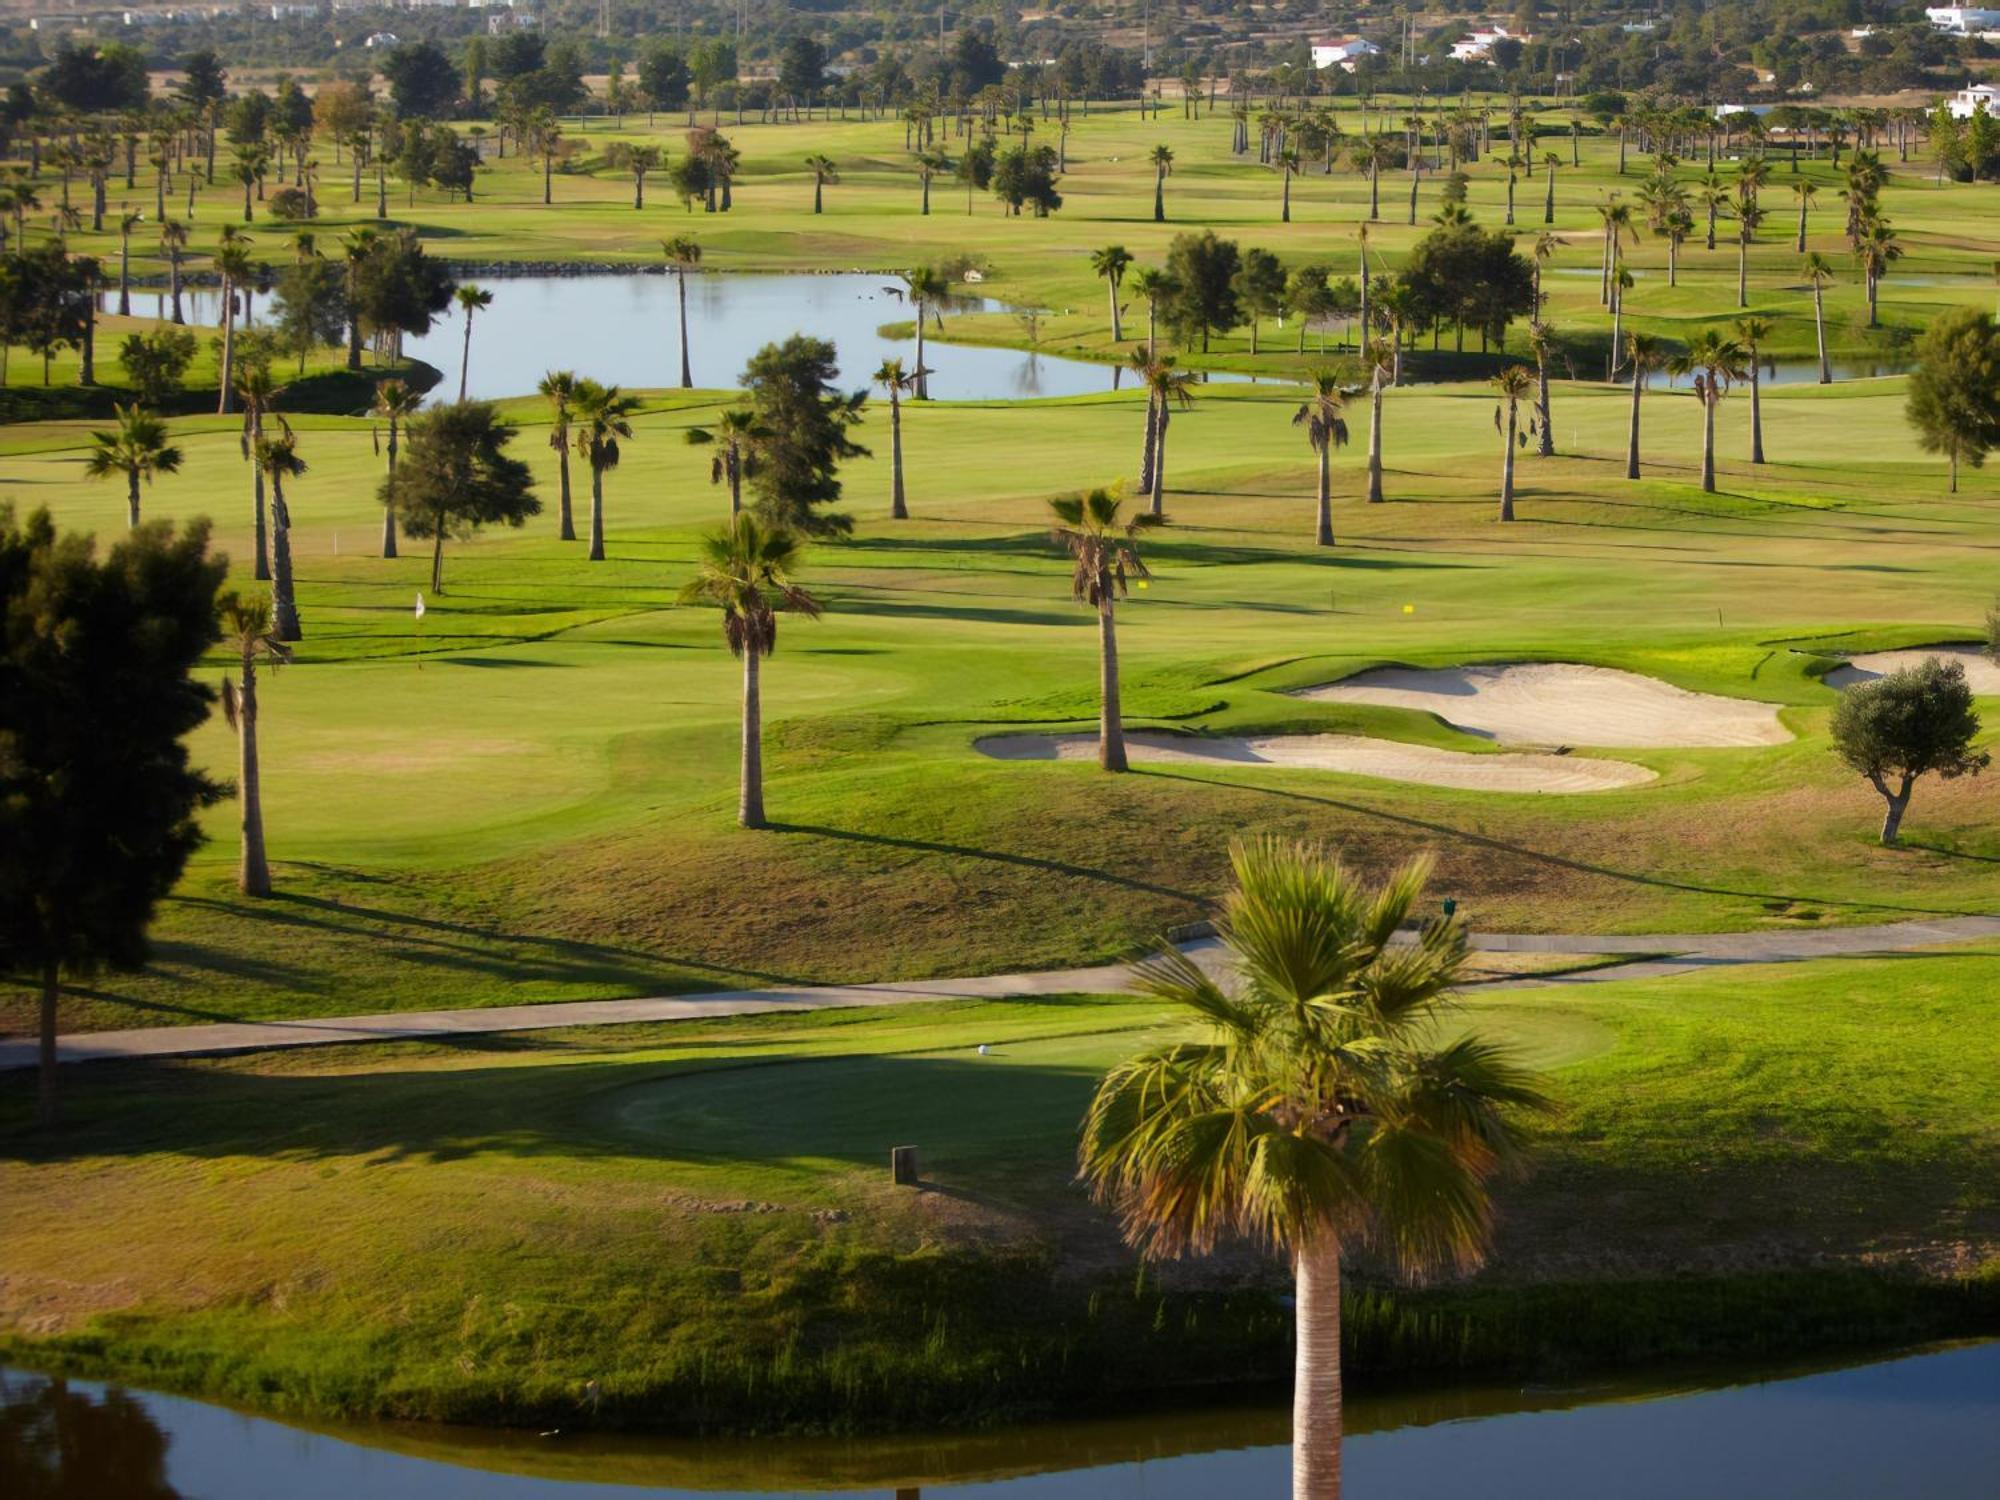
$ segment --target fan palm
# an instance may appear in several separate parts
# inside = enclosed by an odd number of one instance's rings
[[[662,242],[662,247],[676,276],[680,346],[680,383],[683,389],[692,387],[690,351],[688,336],[686,282],[688,273],[701,262],[702,251],[698,241],[692,235],[682,235]]]
[[[1302,170],[1302,160],[1298,150],[1288,146],[1277,153],[1275,161],[1282,177],[1281,222],[1290,223],[1290,190],[1293,177]]]
[[[1123,342],[1119,293],[1123,278],[1133,261],[1133,256],[1124,246],[1115,244],[1095,249],[1091,254],[1091,262],[1094,273],[1107,282],[1111,317],[1111,336],[1114,342]]]
[[[812,619],[820,614],[819,603],[791,578],[803,551],[801,542],[787,530],[767,528],[753,513],[738,513],[728,525],[704,537],[699,572],[680,592],[681,603],[711,603],[722,610],[724,638],[731,652],[744,662],[738,823],[747,828],[766,827],[761,760],[761,659],[775,651],[778,613],[788,610]]]
[[[1734,320],[1733,330],[1736,341],[1742,348],[1750,392],[1752,425],[1752,441],[1751,462],[1756,465],[1766,463],[1761,423],[1761,391],[1760,350],[1776,333],[1776,323],[1767,316],[1746,314]]]
[[[271,577],[267,527],[265,472],[255,461],[257,445],[264,439],[264,418],[273,412],[282,388],[275,383],[266,364],[259,360],[236,371],[234,385],[243,411],[239,441],[241,455],[251,466],[253,482],[254,579],[267,582]]]
[[[640,409],[639,398],[624,393],[617,384],[605,385],[589,379],[578,379],[573,394],[572,442],[579,457],[584,458],[591,470],[592,486],[591,531],[588,561],[605,560],[604,531],[603,480],[605,473],[619,466],[622,440],[631,440],[633,433],[630,417]]]
[[[1099,765],[1106,771],[1122,772],[1129,769],[1122,729],[1118,655],[1115,625],[1115,601],[1126,593],[1129,580],[1149,577],[1135,540],[1141,530],[1163,523],[1163,518],[1145,511],[1126,517],[1122,501],[1110,491],[1097,488],[1085,494],[1055,498],[1049,502],[1054,518],[1052,537],[1073,559],[1073,598],[1098,612],[1100,653],[1100,724]]]
[[[1651,372],[1662,366],[1664,355],[1660,341],[1652,335],[1637,331],[1626,334],[1626,356],[1632,369],[1626,472],[1627,479],[1638,479],[1640,475],[1640,430],[1641,396]]]
[[[1164,182],[1171,173],[1175,155],[1170,147],[1162,143],[1154,146],[1151,150],[1148,158],[1156,173],[1156,185],[1153,218],[1154,222],[1164,222],[1166,218],[1164,200]]]
[[[1830,384],[1832,379],[1827,345],[1824,306],[1824,289],[1836,279],[1833,267],[1824,255],[1818,252],[1810,252],[1804,258],[1802,273],[1812,288],[1814,305],[1819,384]]]
[[[1310,376],[1310,395],[1294,414],[1293,425],[1304,428],[1317,460],[1316,545],[1327,546],[1335,545],[1331,508],[1330,458],[1332,450],[1346,444],[1349,434],[1343,414],[1346,400],[1337,371],[1317,370]]]
[[[136,529],[140,520],[140,497],[142,481],[149,485],[156,475],[177,473],[183,461],[182,451],[170,442],[165,421],[136,404],[114,406],[116,430],[92,432],[90,449],[85,459],[85,474],[94,479],[106,479],[118,474],[127,481],[128,526]]]
[[[1535,392],[1535,374],[1525,366],[1516,364],[1506,367],[1493,380],[1504,407],[1504,424],[1496,419],[1496,426],[1502,427],[1503,459],[1498,520],[1505,522],[1514,520],[1514,492],[1515,458],[1518,435],[1518,407],[1523,400],[1533,400]]]
[[[891,519],[908,519],[905,495],[901,422],[901,395],[914,389],[917,379],[916,373],[906,371],[901,358],[884,359],[873,376],[873,381],[884,389],[889,399],[891,435]]]
[[[1552,225],[1555,221],[1556,176],[1562,160],[1560,154],[1553,151],[1545,152],[1543,159],[1546,171],[1546,192],[1544,210],[1544,225]]]
[[[254,272],[247,248],[247,237],[238,236],[231,240],[227,239],[213,259],[221,279],[222,319],[222,346],[220,362],[218,414],[228,414],[234,393],[235,291],[245,286]]]
[[[384,422],[387,428],[386,451],[388,477],[393,485],[403,424],[423,406],[424,394],[400,379],[385,379],[377,384],[371,414]],[[386,559],[398,557],[398,538],[394,507],[385,503],[382,537],[382,556]]]
[[[1383,392],[1392,379],[1395,363],[1395,354],[1388,341],[1380,338],[1365,339],[1361,356],[1361,368],[1370,392],[1370,425],[1367,467],[1367,486],[1365,498],[1367,503],[1383,503],[1382,473]]]
[[[823,188],[829,184],[839,184],[837,164],[823,153],[813,153],[805,158],[805,165],[812,174],[814,181],[813,214],[823,213]]]
[[[1538,315],[1531,321],[1529,334],[1530,348],[1536,360],[1537,395],[1535,406],[1537,424],[1538,456],[1554,456],[1555,450],[1552,425],[1549,367],[1557,345],[1556,328]]]
[[[1745,377],[1742,347],[1713,328],[1702,331],[1668,367],[1676,375],[1693,375],[1695,393],[1703,405],[1703,448],[1701,464],[1701,489],[1708,493],[1715,493],[1714,430],[1715,410],[1732,383]]]
[[[914,314],[916,346],[914,399],[929,399],[925,353],[926,321],[934,319],[941,332],[943,309],[949,305],[960,305],[969,300],[952,292],[950,279],[936,267],[921,265],[900,273],[900,285],[884,288],[892,295],[907,302]]]
[[[253,460],[269,482],[272,529],[272,602],[275,638],[288,643],[302,639],[302,629],[296,603],[290,541],[289,507],[284,495],[284,480],[305,474],[309,466],[298,456],[296,438],[283,418],[278,418],[280,436],[256,441]]]
[[[119,297],[117,310],[120,316],[130,316],[129,267],[130,241],[132,233],[143,221],[143,214],[126,210],[121,213],[119,223]]]
[[[1079,1173],[1118,1214],[1126,1237],[1154,1258],[1208,1252],[1224,1234],[1238,1234],[1288,1255],[1294,1282],[1293,1500],[1335,1500],[1340,1493],[1342,1421],[1340,1290],[1342,1253],[1350,1245],[1373,1245],[1408,1275],[1478,1265],[1491,1241],[1491,1181],[1521,1156],[1509,1113],[1549,1107],[1537,1081],[1503,1048],[1446,1022],[1468,948],[1458,919],[1426,922],[1410,944],[1395,941],[1420,904],[1429,866],[1419,859],[1370,890],[1319,847],[1259,839],[1231,847],[1235,885],[1216,924],[1234,979],[1227,988],[1171,948],[1138,968],[1135,990],[1184,1010],[1208,1035],[1169,1043],[1117,1065],[1099,1083],[1082,1124]]]
[[[169,289],[172,323],[182,326],[185,322],[182,303],[182,257],[189,237],[186,225],[175,220],[164,220],[161,225],[160,233],[162,246],[166,253],[169,265]]]
[[[1878,327],[1878,298],[1880,281],[1893,263],[1904,255],[1896,231],[1884,220],[1872,216],[1862,223],[1854,248],[1855,258],[1863,270],[1868,310],[1868,328]]]
[[[1178,280],[1169,272],[1158,268],[1144,267],[1134,274],[1135,292],[1146,300],[1148,309],[1146,352],[1149,359],[1157,355],[1157,331],[1160,308],[1178,291]]]
[[[1186,410],[1194,401],[1193,388],[1197,378],[1194,371],[1177,369],[1172,355],[1150,361],[1143,376],[1155,414],[1153,428],[1151,478],[1149,505],[1151,516],[1157,520],[1164,520],[1165,446],[1172,409],[1177,406]]]
[[[1791,188],[1798,200],[1798,214],[1795,249],[1802,256],[1807,252],[1808,215],[1811,205],[1818,192],[1817,186],[1808,179],[1800,178],[1792,181]]]
[[[569,449],[578,378],[573,371],[547,371],[537,385],[537,391],[551,407],[551,425],[548,444],[558,457],[559,473],[559,540],[575,541],[569,456]]]
[[[268,661],[273,669],[291,660],[291,648],[274,633],[270,602],[229,593],[217,601],[224,644],[238,659],[238,677],[223,681],[222,700],[226,721],[239,739],[239,775],[237,783],[240,823],[239,886],[245,895],[267,898],[272,892],[261,808],[261,784],[257,724],[258,718],[257,675],[259,660]]]
[[[475,313],[492,305],[494,294],[473,284],[464,284],[455,289],[454,300],[464,315],[465,323],[460,384],[458,398],[461,403],[467,399],[471,339]]]
[[[711,483],[728,484],[732,519],[742,511],[742,482],[756,471],[760,449],[772,436],[771,430],[761,423],[755,411],[750,409],[733,409],[722,411],[712,427],[689,429],[685,439],[692,445],[714,445],[717,449],[711,468]]]

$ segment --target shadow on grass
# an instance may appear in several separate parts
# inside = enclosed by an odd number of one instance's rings
[[[775,832],[810,835],[836,840],[916,852],[968,858],[1095,881],[1149,894],[1197,904],[1204,900],[1201,895],[1173,887],[1158,885],[1106,870],[1050,858],[970,846],[820,826],[774,822],[770,826]]]

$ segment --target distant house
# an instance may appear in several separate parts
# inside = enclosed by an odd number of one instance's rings
[[[1311,61],[1314,68],[1320,70],[1336,66],[1347,72],[1354,72],[1357,64],[1362,58],[1381,54],[1382,48],[1360,37],[1345,37],[1314,42],[1310,49]]]
[[[399,38],[396,34],[384,31],[380,31],[367,36],[363,43],[364,47],[370,49],[393,47],[399,45]]]
[[[1525,43],[1533,39],[1528,35],[1516,35],[1500,24],[1487,28],[1475,29],[1451,46],[1450,56],[1453,61],[1492,63],[1492,52],[1495,44],[1503,40],[1512,40]]]
[[[2000,10],[1958,6],[1926,7],[1926,16],[1935,29],[1960,34],[1973,34],[2000,29]]]
[[[2000,119],[2000,87],[1987,84],[1975,84],[1959,91],[1945,102],[1952,116],[1962,119],[1972,118],[1983,106],[1990,115]]]

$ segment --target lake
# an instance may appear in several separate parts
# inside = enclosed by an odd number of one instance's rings
[[[875,1441],[713,1442],[370,1426],[310,1430],[182,1398],[0,1371],[0,1475],[9,1494],[90,1496],[92,1500],[354,1500],[578,1500],[640,1495],[724,1500],[834,1493],[905,1500],[928,1494],[960,1500],[1276,1500],[1288,1492],[1287,1412],[1274,1408],[1178,1411],[1141,1418]],[[1723,1500],[1993,1499],[2000,1470],[2000,1342],[1930,1351],[1851,1367],[1666,1382],[1600,1381],[1565,1387],[1489,1388],[1355,1398],[1350,1401],[1346,1500],[1403,1500],[1466,1493],[1488,1500]]]

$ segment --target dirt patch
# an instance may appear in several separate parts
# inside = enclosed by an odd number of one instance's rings
[[[1981,696],[2000,696],[2000,663],[1987,656],[1981,648],[1967,645],[1945,645],[1854,655],[1845,664],[1828,671],[1822,680],[1831,687],[1842,689],[1898,671],[1915,667],[1932,658],[1959,662],[1964,668],[1968,682],[1974,694]]]
[[[1530,663],[1441,669],[1381,668],[1302,692],[1299,696],[1318,701],[1363,703],[1428,711],[1463,732],[1510,744],[1622,747],[1742,747],[1785,743],[1791,739],[1772,704],[1688,691],[1654,678],[1612,669],[1564,663]]]
[[[1263,766],[1323,770],[1457,789],[1522,793],[1578,793],[1634,786],[1656,779],[1653,771],[1630,763],[1553,754],[1517,753],[1470,754],[1368,737],[1328,735],[1211,738],[1149,734],[1127,734],[1128,758],[1140,762],[1218,766]],[[982,739],[976,747],[983,753],[1002,760],[1087,760],[1098,753],[1095,735],[1011,735]]]

